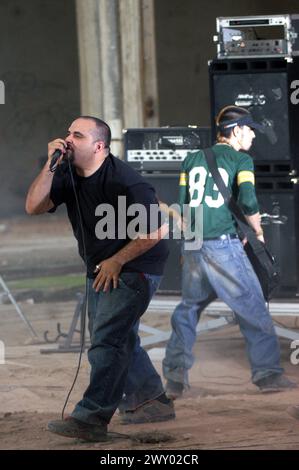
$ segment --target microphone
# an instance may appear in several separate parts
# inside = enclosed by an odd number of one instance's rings
[[[55,166],[58,160],[62,154],[62,151],[60,149],[56,149],[52,157],[50,165],[50,171],[53,172],[55,171]]]

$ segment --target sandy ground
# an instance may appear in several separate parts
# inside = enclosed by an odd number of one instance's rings
[[[113,418],[109,429],[112,434],[106,443],[86,443],[57,436],[47,431],[47,420],[59,417],[76,371],[78,360],[78,353],[40,353],[46,349],[57,348],[55,344],[30,344],[30,335],[12,305],[2,304],[0,308],[0,338],[5,344],[5,363],[0,363],[0,449],[94,449],[98,450],[147,449],[198,449],[299,449],[299,422],[290,417],[285,411],[288,406],[299,402],[299,389],[281,393],[262,395],[250,381],[250,374],[243,341],[237,327],[229,326],[217,331],[205,333],[199,337],[194,350],[196,359],[190,375],[191,388],[182,399],[175,401],[177,420],[154,424],[121,426],[117,413]],[[3,272],[12,278],[13,264],[18,262],[18,275],[27,269],[31,259],[35,269],[46,264],[47,256],[41,246],[41,239],[56,237],[54,258],[50,258],[53,267],[67,263],[71,266],[80,266],[68,226],[59,222],[59,230],[52,230],[46,221],[44,225],[33,225],[37,222],[25,223],[20,230],[20,222],[0,222],[2,228],[0,252]],[[54,302],[33,304],[29,301],[20,303],[21,308],[42,340],[44,331],[48,330],[50,339],[55,338],[57,321],[61,323],[62,332],[67,331],[74,312],[75,302]],[[85,353],[79,376],[67,408],[67,413],[81,396],[88,382],[89,369]],[[169,312],[151,312],[145,314],[142,323],[164,330],[169,330]],[[289,377],[299,382],[299,366],[291,365],[289,357],[291,352],[289,341],[281,339],[282,361]],[[169,440],[152,443],[142,443],[137,439],[142,431],[158,438],[158,430]],[[164,344],[162,343],[149,353],[158,359],[153,362],[160,373]],[[295,329],[295,319],[279,319]],[[65,263],[62,258],[64,252],[67,256]],[[38,256],[43,253],[42,259]]]

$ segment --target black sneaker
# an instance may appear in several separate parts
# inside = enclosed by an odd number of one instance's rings
[[[175,418],[175,413],[173,403],[170,399],[166,404],[156,399],[139,406],[136,410],[132,411],[127,411],[120,414],[121,424],[135,424],[157,422],[167,421]]]
[[[57,420],[48,422],[48,430],[51,432],[65,437],[82,439],[82,440],[94,442],[107,441],[107,424],[100,421],[98,425],[85,423],[74,418],[70,416],[63,420]]]
[[[284,375],[278,374],[273,374],[269,376],[262,379],[258,381],[255,385],[257,385],[262,393],[269,393],[283,391],[288,389],[292,389],[297,388],[297,384],[296,383],[291,381],[286,377]]]
[[[179,382],[171,381],[173,380],[168,380],[166,384],[166,388],[165,392],[167,397],[172,400],[182,397],[184,389],[184,384]]]

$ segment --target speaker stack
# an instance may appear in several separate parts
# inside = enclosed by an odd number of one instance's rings
[[[181,165],[184,159],[189,151],[207,147],[211,145],[211,129],[207,127],[190,126],[188,127],[173,127],[128,129],[124,130],[124,137],[125,159],[127,163],[139,172],[145,179],[149,183],[155,188],[158,199],[168,205],[176,204],[178,202],[179,186],[179,176]],[[171,238],[171,233],[168,241],[169,257],[165,269],[164,276],[159,289],[159,293],[166,294],[179,294],[181,291],[181,267],[180,263],[181,251],[181,241],[176,239]]]
[[[216,137],[215,118],[222,107],[229,105],[237,105],[248,109],[256,120],[263,125],[262,133],[256,131],[256,137],[249,153],[254,159],[256,175],[256,187],[266,242],[269,247],[280,263],[282,278],[281,288],[277,293],[277,297],[297,297],[299,290],[299,255],[298,251],[299,223],[299,196],[297,175],[299,170],[299,102],[296,88],[299,84],[299,45],[296,38],[295,28],[299,29],[299,17],[290,15],[274,15],[267,17],[217,18],[218,57],[209,63],[212,133],[213,141]]]

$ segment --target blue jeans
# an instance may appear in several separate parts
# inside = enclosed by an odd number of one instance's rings
[[[148,356],[147,352],[140,346],[140,339],[138,335],[139,321],[134,325],[134,330],[136,338],[135,347],[131,359],[122,399],[118,407],[120,411],[132,411],[142,404],[163,394],[164,390],[161,379]],[[160,284],[162,276],[144,274],[149,281],[150,293],[150,297],[151,299]]]
[[[162,276],[134,273],[120,273],[118,288],[105,293],[101,291],[97,293],[92,287],[93,280],[88,280],[88,304],[89,328],[91,343],[88,353],[88,358],[91,366],[90,383],[84,394],[82,399],[75,407],[72,416],[84,422],[97,424],[100,419],[108,423],[111,419],[122,398],[124,392],[130,397],[129,404],[139,404],[149,399],[157,397],[164,392],[161,380],[151,363],[147,354],[141,347],[137,332],[139,319],[146,310],[153,294]]]
[[[227,239],[223,240],[205,240],[201,249],[197,251],[184,251],[182,300],[175,310],[171,318],[172,328],[172,334],[167,344],[165,357],[163,361],[163,373],[165,378],[182,383],[188,386],[188,370],[192,367],[194,360],[192,349],[196,339],[196,327],[202,312],[207,305],[218,297],[228,305],[233,311],[245,340],[248,357],[251,367],[253,384],[261,379],[275,373],[281,374],[283,370],[280,366],[280,352],[278,340],[274,330],[273,323],[265,302],[260,285],[239,239]]]

